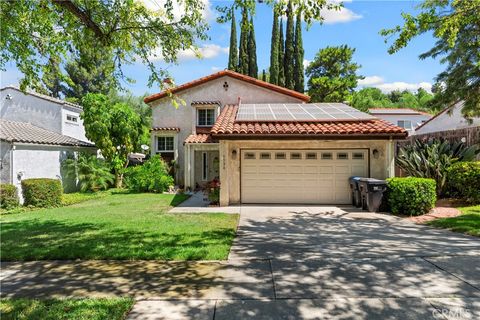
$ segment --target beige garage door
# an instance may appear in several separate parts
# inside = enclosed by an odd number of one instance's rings
[[[355,150],[350,149],[346,150],[241,150],[241,202],[246,203],[293,203],[316,204],[346,204],[351,203],[348,179],[351,175],[368,176],[368,151],[364,149]]]

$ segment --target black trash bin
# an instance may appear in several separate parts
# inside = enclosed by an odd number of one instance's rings
[[[357,207],[361,207],[362,202],[361,201],[361,195],[358,183],[360,178],[361,177],[355,176],[353,176],[349,178],[349,183],[351,190],[352,201],[352,205]]]
[[[387,184],[385,180],[381,180],[370,178],[360,178],[358,182],[359,187],[361,195],[361,208],[370,212],[378,212],[381,205],[382,204],[383,194],[386,190]]]

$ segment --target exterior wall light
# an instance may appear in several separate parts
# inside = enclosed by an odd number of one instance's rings
[[[236,159],[237,154],[237,150],[235,149],[233,150],[232,151],[232,159]]]
[[[379,157],[379,151],[376,149],[375,148],[372,152],[374,159],[378,159]]]

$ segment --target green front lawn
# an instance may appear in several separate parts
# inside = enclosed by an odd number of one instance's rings
[[[463,214],[457,217],[436,219],[427,223],[435,227],[446,228],[452,230],[452,231],[464,233],[480,237],[480,205],[475,206],[459,208]]]
[[[127,314],[133,305],[133,299],[123,298],[118,298],[114,299],[54,299],[46,300],[24,299],[2,299],[0,302],[0,312],[2,320],[28,320],[32,319],[53,320],[61,319],[76,320],[101,320],[106,319],[113,320],[117,320],[125,319]]]
[[[24,260],[77,259],[150,259],[173,260],[209,260],[226,259],[234,236],[239,215],[233,215],[218,213],[196,214],[168,214],[167,210],[185,200],[186,196],[181,195],[151,194],[113,194],[66,207],[35,210],[0,216],[1,228],[0,233],[2,244],[1,257],[2,261]]]

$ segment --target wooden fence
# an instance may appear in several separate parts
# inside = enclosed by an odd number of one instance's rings
[[[451,142],[464,142],[468,146],[476,145],[480,145],[480,126],[475,126],[477,127],[472,127],[460,129],[436,132],[414,135],[409,136],[407,139],[397,141],[395,150],[398,151],[400,147],[411,144],[416,140],[421,140],[426,141],[432,139],[443,139],[447,140]],[[395,169],[395,176],[404,176],[402,170],[396,166]],[[480,160],[480,153],[477,157],[477,160]]]

